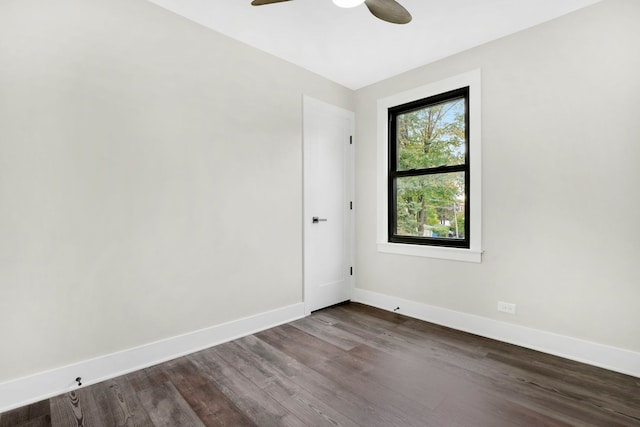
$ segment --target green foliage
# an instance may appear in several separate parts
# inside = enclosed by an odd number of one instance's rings
[[[398,115],[397,134],[398,170],[420,169],[463,164],[465,160],[464,99],[459,99]],[[449,173],[397,178],[397,233],[403,235],[423,236],[433,232],[440,237],[464,237],[464,172]]]
[[[452,101],[405,113],[398,116],[397,127],[398,159],[398,170],[404,170],[428,168],[446,165],[455,165],[464,163],[465,154],[464,149],[465,130],[464,125],[464,99]]]

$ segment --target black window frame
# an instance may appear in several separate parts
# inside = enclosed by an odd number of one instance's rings
[[[389,243],[397,243],[470,249],[471,218],[470,211],[471,202],[470,185],[470,135],[469,100],[470,86],[457,89],[389,108],[388,113],[389,124],[388,129],[388,239]],[[397,226],[397,178],[451,173],[454,172],[465,172],[465,230],[464,239],[457,239],[411,236],[400,235],[396,234]],[[397,150],[397,116],[406,113],[460,98],[464,98],[465,102],[465,164],[398,171],[397,166],[398,161]]]

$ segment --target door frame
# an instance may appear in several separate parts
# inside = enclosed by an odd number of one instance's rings
[[[354,269],[355,255],[355,211],[356,207],[355,198],[355,113],[351,111],[303,94],[302,101],[302,159],[303,171],[302,175],[303,189],[302,224],[303,246],[303,298],[305,317],[311,313],[309,297],[309,280],[307,279],[306,268],[308,262],[306,257],[308,244],[307,235],[308,219],[313,214],[307,209],[309,193],[306,183],[306,175],[307,171],[306,164],[306,142],[308,138],[305,122],[305,117],[310,111],[307,106],[313,105],[331,112],[349,121],[350,142],[345,161],[347,167],[346,180],[346,190],[350,200],[352,201],[351,208],[345,216],[346,220],[345,226],[348,231],[347,265],[352,266],[351,275],[348,276],[349,296],[352,297],[355,286],[355,273]]]

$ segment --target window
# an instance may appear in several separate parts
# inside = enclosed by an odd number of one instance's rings
[[[481,177],[481,80],[480,69],[469,72],[390,96],[378,100],[377,233],[377,247],[379,252],[472,262],[481,262],[482,247],[481,242]]]
[[[390,242],[469,248],[469,140],[468,135],[469,121],[468,112],[469,86],[397,106],[389,109],[389,163],[388,182],[389,230],[388,237]]]

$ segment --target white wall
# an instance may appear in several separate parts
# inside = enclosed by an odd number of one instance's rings
[[[482,46],[357,91],[356,95],[357,151],[357,288],[630,350],[640,351],[640,265],[640,228],[636,225],[640,204],[640,122],[639,118],[640,76],[640,2],[633,0],[609,0],[525,31]],[[376,100],[477,68],[482,69],[483,190],[483,263],[478,264],[378,253],[376,247]],[[516,316],[496,312],[497,300],[517,303]]]
[[[353,92],[306,71],[206,29],[142,0],[5,0],[0,3],[0,339],[0,382],[295,303],[302,300],[302,187],[301,104],[303,92],[345,108],[353,108]]]

